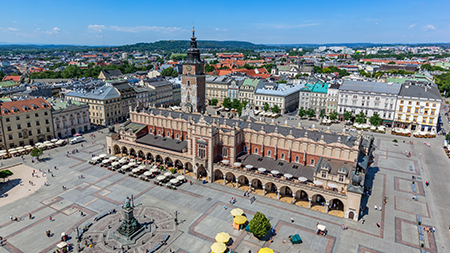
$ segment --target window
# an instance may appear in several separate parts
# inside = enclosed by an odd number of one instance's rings
[[[327,176],[327,173],[324,169],[321,173],[321,177],[324,178],[328,177]]]
[[[315,160],[313,159],[310,160],[310,165],[314,166],[315,162]]]
[[[412,105],[412,101],[408,101],[408,105]]]
[[[433,102],[432,107],[436,107],[436,103],[434,103]]]
[[[32,136],[32,130],[29,130],[28,133],[29,136]]]
[[[44,112],[44,115],[47,116],[48,114],[48,112]]]
[[[12,130],[11,126],[7,126],[7,131],[11,131]]]
[[[297,155],[295,158],[295,162],[299,163],[297,162],[299,162],[299,157]]]
[[[433,124],[433,118],[430,118],[429,123],[429,124]]]
[[[267,156],[270,157],[271,157],[271,151],[269,149],[267,152]]]
[[[403,104],[405,102],[402,100],[401,99],[400,104]]]
[[[20,120],[20,116],[16,116],[16,120]]]
[[[17,129],[21,129],[21,124],[17,124]]]
[[[400,106],[399,109],[400,112],[404,111],[403,110],[403,106]]]
[[[41,130],[39,129],[37,129],[37,134],[41,134]]]
[[[228,157],[228,147],[223,147],[222,152],[222,156],[224,157]]]
[[[414,116],[413,118],[413,122],[417,122],[417,116]]]
[[[406,116],[406,121],[409,121],[409,116]]]
[[[258,154],[258,148],[255,148],[255,152],[253,153]]]
[[[11,134],[8,135],[9,140],[13,140],[13,135]]]
[[[206,157],[206,145],[204,144],[199,144],[198,147],[199,147],[198,150],[199,157],[203,158]]]
[[[285,159],[285,154],[283,152],[281,155],[281,159],[285,160],[283,159]]]
[[[30,118],[29,114],[27,114],[26,117],[27,119]]]
[[[402,116],[403,115],[399,114],[397,119],[400,120],[401,120]]]
[[[343,182],[344,180],[344,175],[339,175],[339,180],[338,178],[339,182]]]
[[[411,107],[408,107],[407,109],[407,113],[410,113],[411,111]]]
[[[49,124],[49,120],[47,119],[45,119],[45,121],[46,123],[44,124]]]
[[[39,126],[40,124],[40,122],[38,121],[36,121],[36,126]]]
[[[31,123],[29,122],[27,122],[27,127],[31,127]]]
[[[23,137],[21,132],[19,132],[18,135],[19,138],[22,138]]]
[[[425,106],[429,106],[429,102],[428,104],[427,102]]]
[[[6,122],[10,122],[10,118],[6,118]]]
[[[427,119],[428,118],[424,117],[422,123],[426,123]]]
[[[50,132],[50,127],[48,127],[46,128],[47,132]]]
[[[176,139],[179,139],[179,134],[177,132],[176,137]]]
[[[159,129],[158,131],[158,135],[161,135],[161,131]]]
[[[39,117],[39,114],[37,113],[35,113],[35,117]]]
[[[427,115],[428,114],[428,110],[426,109],[425,108],[424,114]]]
[[[415,114],[419,113],[419,108],[416,107],[414,113],[417,113]]]

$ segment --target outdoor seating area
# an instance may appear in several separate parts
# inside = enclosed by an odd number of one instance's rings
[[[358,130],[371,131],[375,132],[384,133],[386,132],[386,127],[384,126],[375,126],[367,124],[364,124],[354,123],[352,127]]]
[[[405,136],[410,137],[411,135],[411,130],[407,129],[398,128],[394,128],[391,130],[391,134],[396,135]]]
[[[436,136],[436,132],[432,131],[430,132],[418,131],[413,133],[413,136],[417,138],[435,138]]]
[[[65,145],[67,142],[63,140],[54,139],[50,141],[46,141],[42,143],[36,143],[35,146],[28,145],[21,147],[14,148],[10,148],[6,150],[0,150],[0,155],[2,159],[6,159],[11,157],[15,157],[29,154],[34,147],[38,148],[45,150],[47,149],[54,148]]]

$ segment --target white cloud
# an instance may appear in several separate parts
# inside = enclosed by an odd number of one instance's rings
[[[14,24],[18,22],[14,21],[12,21],[13,24],[14,22]]]
[[[436,30],[436,29],[433,25],[429,24],[422,28],[423,31]]]
[[[105,30],[105,26],[103,25],[90,25],[89,24],[88,29],[95,31],[101,32],[104,28]]]
[[[61,29],[57,27],[54,27],[53,29],[49,31],[46,31],[44,32],[50,35],[53,34],[58,33]]]
[[[216,31],[227,31],[227,29],[225,29],[215,28]]]
[[[377,25],[378,25],[378,21],[377,23],[374,24]]]
[[[272,27],[278,29],[285,29],[298,28],[303,27],[314,26],[321,25],[318,23],[309,23],[307,24],[290,25],[282,24],[263,24],[261,25]]]
[[[106,27],[108,26],[100,25],[90,25],[89,24],[88,29],[95,31],[101,32],[103,30],[110,30],[123,32],[136,33],[149,31],[162,32],[172,32],[177,31],[182,29],[178,27],[167,27],[147,26],[140,26],[130,27],[112,26]]]
[[[408,29],[409,29],[413,28],[419,24],[420,23],[416,23],[411,25],[410,25]]]
[[[7,29],[11,31],[17,31],[20,29],[16,28],[8,27]]]

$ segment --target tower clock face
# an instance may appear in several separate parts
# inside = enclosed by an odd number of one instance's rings
[[[186,65],[186,70],[189,71],[191,71],[192,68],[189,64],[187,67]]]

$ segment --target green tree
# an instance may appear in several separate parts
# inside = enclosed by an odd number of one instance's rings
[[[178,72],[174,70],[173,69],[171,76],[172,77],[177,77],[178,76]]]
[[[172,67],[168,67],[170,68],[163,69],[161,72],[161,75],[164,76],[172,76],[172,74],[174,71]]]
[[[0,80],[4,80],[2,79],[6,76],[4,72],[0,70]]]
[[[222,105],[223,107],[227,108],[231,108],[232,106],[231,99],[229,97],[225,97],[227,98],[224,98]]]
[[[215,106],[218,104],[218,99],[212,99],[210,103],[210,105]]]
[[[343,119],[346,121],[352,120],[351,119],[353,115],[354,114],[350,111],[345,111],[343,115]]]
[[[387,63],[392,65],[393,64],[397,64],[393,61],[391,61],[389,62]]]
[[[263,109],[266,113],[270,108],[270,107],[268,103],[266,101],[263,107]]]
[[[39,160],[39,157],[43,155],[43,150],[39,148],[33,148],[31,151],[30,155],[33,157],[34,157]]]
[[[307,113],[308,117],[311,119],[316,117],[316,111],[314,109],[310,108],[309,108],[306,113]]]
[[[205,66],[205,72],[211,72],[215,70],[214,66],[207,64]]]
[[[216,59],[214,60],[209,61],[209,65],[210,63],[211,65],[220,63],[219,60]]]
[[[232,108],[233,108],[237,110],[241,105],[241,104],[240,100],[236,99],[233,99],[232,104]]]
[[[2,181],[5,181],[5,179],[13,175],[13,174],[14,173],[9,170],[3,170],[1,171],[0,172],[0,178],[4,180]]]
[[[319,115],[319,116],[321,119],[325,118],[326,115],[325,110],[326,109],[321,109]]]
[[[277,106],[279,105],[273,105],[275,106],[271,108],[271,111],[274,113],[279,113],[281,111],[279,107]]]
[[[306,110],[302,107],[300,107],[298,115],[301,119],[302,118],[307,115]]]
[[[374,115],[369,118],[369,122],[374,126],[378,126],[381,125],[382,121],[383,121],[380,117],[378,113],[374,113]]]
[[[356,115],[355,123],[356,122],[360,124],[362,124],[366,123],[366,115],[361,111],[360,113]]]
[[[250,221],[249,224],[250,231],[257,237],[264,237],[271,228],[270,220],[263,214],[259,212],[257,212]]]
[[[329,115],[330,120],[337,120],[338,118],[338,113],[336,111],[332,111]]]

